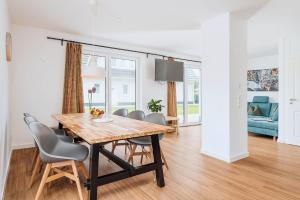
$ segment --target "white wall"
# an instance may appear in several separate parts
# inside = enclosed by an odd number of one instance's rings
[[[269,69],[270,68],[278,68],[279,66],[278,59],[278,55],[272,55],[270,56],[256,57],[248,59],[248,70]],[[270,100],[270,102],[274,102],[278,103],[278,96],[279,92],[272,92],[254,91],[248,91],[247,94],[247,98],[248,102],[251,102],[253,100],[253,96],[269,96]],[[279,73],[279,80],[280,78],[280,71]]]
[[[55,32],[47,30],[24,26],[17,25],[13,25],[12,29],[14,40],[13,46],[15,59],[12,64],[12,88],[11,124],[13,136],[13,147],[16,148],[31,146],[33,142],[29,133],[23,121],[22,116],[22,112],[29,112],[36,116],[41,121],[49,125],[56,125],[57,123],[51,118],[51,114],[57,113],[61,112],[62,103],[65,54],[65,46],[61,46],[59,41],[46,40],[46,36],[50,36],[95,43],[139,50],[150,51],[151,50],[130,45],[116,43],[109,41],[99,40],[73,35]],[[148,60],[145,55],[130,53],[129,56],[136,57],[139,61],[140,84],[138,85],[140,93],[139,105],[137,105],[139,109],[147,110],[147,102],[152,98],[162,99],[165,106],[167,97],[166,83],[155,82],[154,77],[155,73],[154,68],[154,56],[149,56]],[[116,53],[122,55],[126,55],[122,52],[97,48],[98,53]],[[187,56],[174,54],[171,52],[156,52],[174,56],[186,57]],[[87,47],[83,47],[87,50],[92,50]],[[164,108],[163,112],[167,111]]]
[[[203,84],[202,93],[203,97],[203,117],[202,140],[202,153],[228,162],[232,162],[248,156],[246,116],[246,104],[242,103],[246,101],[246,35],[246,22],[238,17],[228,13],[219,16],[205,22],[202,27],[203,33],[204,49],[202,74]]]
[[[10,71],[9,73],[10,64],[6,60],[6,52],[5,48],[6,40],[6,32],[10,32],[10,22],[7,4],[6,0],[0,0],[0,199],[2,199],[3,194],[4,186],[6,179],[9,163],[11,152],[11,143],[9,131],[9,81]]]

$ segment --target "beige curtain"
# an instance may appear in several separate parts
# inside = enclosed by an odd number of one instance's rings
[[[83,95],[83,87],[81,73],[81,64],[82,46],[79,44],[71,43],[67,43],[66,50],[65,71],[64,82],[63,105],[62,112],[63,114],[72,113],[80,113],[84,112]]]
[[[168,95],[167,99],[168,101],[168,105],[167,110],[168,116],[175,116],[176,118],[177,114],[177,106],[176,89],[176,83],[174,82],[168,82]]]

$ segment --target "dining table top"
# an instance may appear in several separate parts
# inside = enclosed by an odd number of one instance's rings
[[[52,117],[75,134],[80,137],[88,143],[91,144],[110,142],[113,141],[127,139],[153,135],[161,133],[167,133],[172,127],[155,124],[149,122],[132,119],[115,115],[103,115],[102,118],[95,119],[88,113],[76,113],[74,114],[56,114],[52,115]]]

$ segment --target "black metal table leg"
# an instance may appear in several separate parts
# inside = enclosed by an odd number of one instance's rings
[[[158,164],[156,170],[155,169],[156,175],[157,184],[159,187],[163,187],[165,186],[164,177],[162,166],[161,153],[160,148],[159,139],[158,135],[153,135],[151,136],[153,152],[154,162]]]
[[[90,148],[90,158],[89,175],[90,184],[89,187],[89,195],[88,199],[91,200],[97,200],[97,186],[98,188],[97,181],[98,175],[99,157],[99,153],[100,145],[98,144],[92,144]]]

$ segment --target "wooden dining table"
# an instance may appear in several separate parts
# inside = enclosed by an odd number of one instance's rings
[[[100,186],[124,179],[152,171],[156,171],[156,182],[159,187],[164,187],[165,185],[163,170],[162,168],[163,164],[161,158],[161,154],[158,134],[169,132],[170,127],[132,119],[113,115],[108,115],[102,116],[103,122],[98,122],[102,120],[94,119],[89,113],[78,113],[74,114],[56,114],[52,117],[59,122],[59,128],[67,128],[90,145],[90,153],[89,176],[87,180],[84,184],[88,191],[88,196],[89,200],[97,200],[97,188]],[[135,138],[142,137],[144,136],[150,136],[152,141],[153,157],[154,162],[136,167],[108,151],[104,145],[110,142]],[[100,176],[98,173],[99,161],[99,153],[103,154],[103,155],[123,169],[120,171]]]

